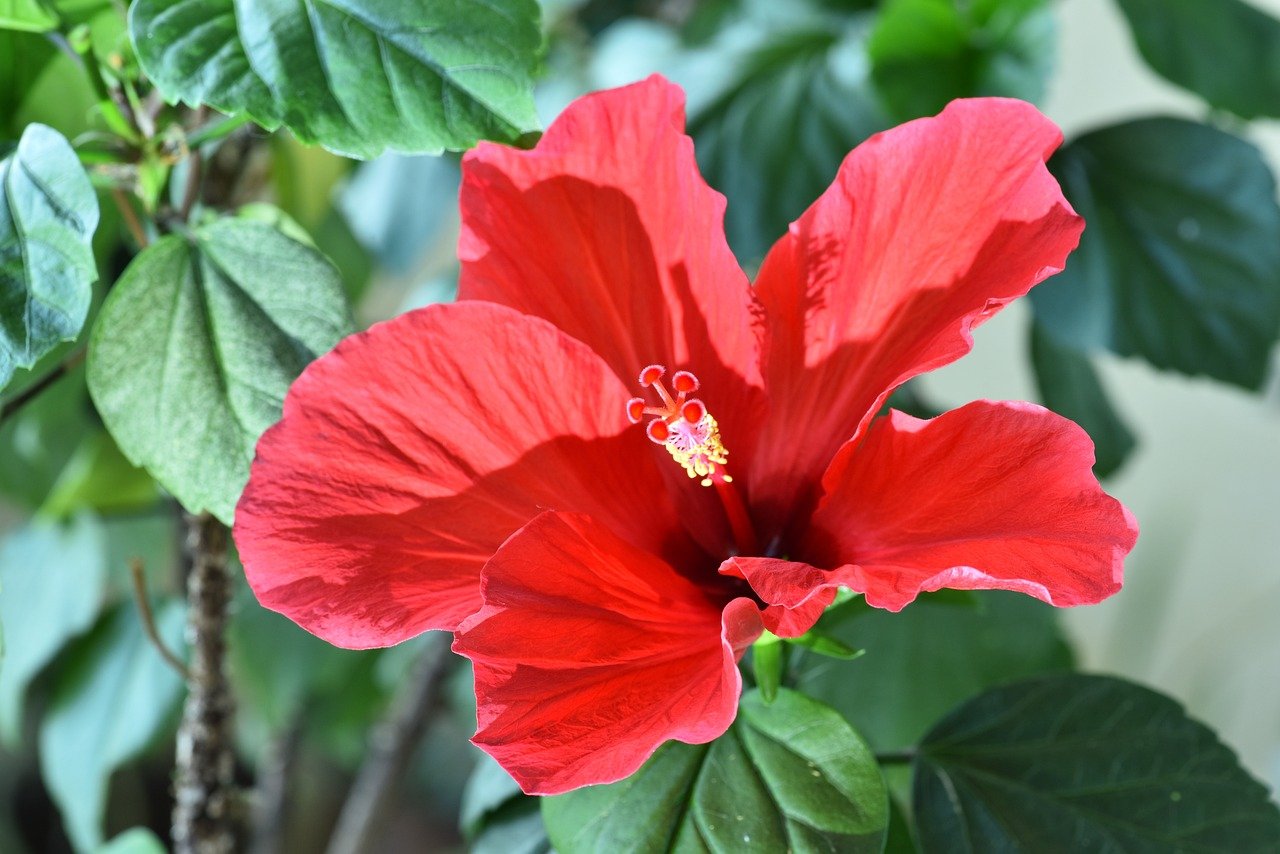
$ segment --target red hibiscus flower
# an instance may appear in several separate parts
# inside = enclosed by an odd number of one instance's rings
[[[1043,164],[1062,134],[1031,106],[1014,100],[972,99],[873,138],[847,156],[836,180],[769,253],[753,287],[735,262],[722,231],[724,201],[698,175],[678,87],[658,78],[579,99],[529,152],[483,143],[463,160],[460,301],[412,312],[347,339],[305,371],[288,394],[282,420],[262,437],[234,529],[250,584],[261,602],[335,645],[358,648],[391,645],[433,628],[456,632],[454,648],[474,662],[481,745],[531,793],[554,793],[629,776],[664,740],[704,743],[723,733],[734,717],[742,682],[736,661],[765,628],[787,637],[807,631],[841,585],[864,594],[870,605],[899,610],[921,592],[947,587],[1017,589],[1059,606],[1097,602],[1120,588],[1122,559],[1137,538],[1134,520],[1093,478],[1093,444],[1078,426],[1032,404],[979,401],[925,422],[899,412],[874,418],[892,389],[969,351],[972,328],[1063,266],[1083,227]]]

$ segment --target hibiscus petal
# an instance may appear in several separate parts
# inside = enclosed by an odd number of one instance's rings
[[[771,558],[737,556],[724,560],[719,569],[719,574],[746,580],[766,606],[761,612],[761,619],[765,628],[773,634],[785,638],[799,637],[811,629],[835,597],[835,586],[822,584],[827,580],[822,570],[803,563]],[[796,578],[814,578],[813,584],[793,592]]]
[[[639,83],[586,96],[569,105],[531,152],[483,142],[463,159],[460,298],[492,300],[547,319],[591,347],[633,388],[640,370],[651,363],[694,372],[702,382],[700,397],[716,417],[730,447],[748,447],[746,435],[758,421],[762,324],[759,306],[726,241],[723,228],[724,198],[709,188],[698,171],[690,138],[685,135],[684,94],[679,88],[657,75]]]
[[[717,600],[662,560],[623,541],[600,522],[586,515],[546,512],[509,539],[485,566],[483,581],[484,608],[460,627],[453,649],[474,661],[479,728],[473,741],[496,759],[529,794],[556,794],[585,785],[612,782],[631,775],[665,740],[705,743],[721,735],[733,721],[742,684],[736,662],[763,629],[755,606],[749,599]]]
[[[666,555],[690,549],[645,446],[649,443],[627,423],[622,405],[630,393],[590,350],[547,323],[500,306],[477,302],[423,308],[351,337],[309,367],[289,390],[282,420],[260,439],[249,482],[236,511],[235,537],[249,582],[261,602],[335,645],[356,648],[391,645],[428,629],[452,629],[480,607],[479,579],[482,565],[504,540],[538,513],[550,508],[591,512],[632,543]]]
[[[1009,301],[1062,268],[1083,227],[1043,163],[1062,140],[1061,131],[1028,103],[1003,99],[953,101],[938,117],[915,121],[873,137],[847,156],[834,183],[771,250],[758,276],[757,291],[769,317],[770,345],[765,365],[771,415],[752,456],[751,498],[770,515],[817,497],[803,491],[815,482],[843,441],[859,436],[892,390],[911,377],[955,360],[972,348],[971,330]]]
[[[826,491],[802,550],[813,564],[840,568],[830,571],[780,572],[778,567],[759,567],[747,578],[765,601],[796,606],[819,589],[840,585],[865,594],[868,604],[897,611],[923,592],[944,588],[1018,590],[1057,606],[1093,604],[1115,593],[1121,586],[1123,559],[1137,540],[1137,523],[1125,507],[1103,492],[1092,472],[1093,443],[1080,427],[1044,408],[1028,403],[979,401],[926,421],[895,411],[874,423],[859,447],[841,455],[823,480]]]

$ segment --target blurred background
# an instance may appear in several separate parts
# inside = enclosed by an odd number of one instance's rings
[[[1138,50],[1132,21],[1146,21],[1158,56],[1182,56],[1181,68],[1201,68],[1184,43],[1151,21],[1166,11],[1161,0],[662,0],[543,0],[548,46],[537,102],[545,124],[580,93],[662,72],[686,87],[699,160],[709,182],[729,196],[729,238],[746,270],[827,183],[844,153],[865,136],[966,94],[1004,94],[1033,100],[1064,128],[1070,148],[1054,165],[1095,240],[1041,299],[1018,302],[979,330],[972,355],[915,383],[899,406],[941,410],[978,398],[1041,400],[1084,424],[1099,443],[1099,474],[1143,525],[1122,592],[1102,605],[1058,614],[1019,597],[985,596],[977,609],[930,601],[839,629],[869,653],[833,681],[827,663],[802,670],[800,680],[846,713],[878,749],[906,746],[948,707],[990,683],[1072,663],[1090,671],[1120,674],[1171,694],[1212,727],[1273,790],[1280,785],[1280,378],[1274,345],[1280,327],[1280,216],[1270,175],[1280,164],[1280,71],[1257,67],[1260,107],[1206,94],[1201,70],[1184,80]],[[148,476],[130,466],[103,430],[86,396],[81,367],[0,427],[0,617],[7,641],[0,679],[0,852],[90,850],[135,824],[164,830],[180,683],[144,637],[131,590],[129,558],[141,558],[160,631],[179,646],[182,546],[175,507]],[[370,736],[432,638],[369,654],[333,650],[256,605],[239,579],[230,658],[239,702],[240,779],[255,789],[256,850],[320,851]],[[243,138],[254,161],[239,200],[300,224],[340,268],[361,325],[453,296],[458,159],[389,155],[358,165],[278,134]],[[472,750],[468,676],[460,667],[450,676],[394,818],[391,851],[447,849],[545,851],[535,809]],[[41,65],[26,102],[0,104],[4,138],[37,119],[74,135],[87,132],[91,97],[61,55]],[[119,218],[105,208],[96,247],[109,281],[127,260]],[[12,80],[35,43],[6,32],[0,41],[0,84]],[[1255,54],[1224,55],[1210,26],[1199,49],[1226,77]],[[1280,22],[1250,29],[1280,57]],[[1246,8],[1280,17],[1280,0],[1250,0]],[[1239,0],[1221,0],[1226,19],[1239,14]],[[1145,252],[1115,248],[1125,233]],[[1134,123],[1157,115],[1195,123]]]

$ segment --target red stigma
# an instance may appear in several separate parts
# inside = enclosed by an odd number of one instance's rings
[[[627,403],[626,409],[628,418],[631,423],[636,424],[641,421],[645,413],[645,402],[643,398],[635,397],[630,399]]]
[[[663,366],[654,364],[646,367],[639,373],[639,384],[643,387],[650,387],[659,381],[664,375],[666,370]]]
[[[700,384],[696,376],[688,371],[677,371],[672,378],[672,384],[677,392],[685,394],[691,393],[697,390]]]
[[[681,416],[690,424],[697,424],[704,418],[706,411],[704,404],[699,400],[693,399],[684,403],[681,409]]]
[[[660,418],[656,418],[647,425],[646,433],[651,441],[657,444],[664,444],[669,436],[670,431],[665,421]]]

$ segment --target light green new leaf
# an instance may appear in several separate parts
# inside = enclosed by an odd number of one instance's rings
[[[28,125],[16,148],[0,164],[0,390],[9,382],[16,368],[28,368],[62,341],[74,339],[82,328],[90,304],[92,286],[97,274],[90,243],[99,218],[95,193],[73,149],[59,133],[41,124]]]
[[[1215,107],[1249,118],[1280,116],[1280,21],[1245,0],[1119,0],[1119,7],[1125,15],[1142,56],[1155,71],[1173,83],[1195,92]]]
[[[1037,678],[989,691],[961,705],[930,731],[921,744],[914,775],[914,815],[921,851],[969,854],[997,852],[1087,851],[1108,854],[1183,852],[1273,852],[1280,848],[1280,809],[1270,801],[1266,787],[1249,776],[1236,757],[1207,727],[1189,718],[1177,702],[1147,689],[1115,678],[1073,674]]]
[[[83,515],[67,525],[38,520],[10,535],[0,548],[0,621],[4,626],[6,641],[6,659],[0,671],[0,739],[12,746],[20,736],[22,706],[28,685],[71,639],[88,630],[99,614],[107,577],[105,531],[93,517]]]
[[[1106,347],[1122,355],[1139,355],[1157,367],[1203,375],[1251,389],[1260,387],[1268,368],[1270,350],[1280,334],[1280,216],[1274,179],[1256,147],[1216,128],[1180,119],[1155,117],[1107,127],[1074,140],[1049,161],[1069,200],[1088,225],[1064,272],[1031,292],[1037,321],[1063,345],[1080,351]]]
[[[262,223],[228,217],[196,230],[190,237],[168,236],[150,246],[132,262],[106,300],[91,337],[87,379],[94,402],[121,450],[134,463],[145,468],[191,512],[207,510],[230,525],[236,502],[244,486],[258,436],[279,417],[286,388],[308,363],[331,348],[349,328],[350,321],[339,276],[323,256]]]
[[[39,0],[0,0],[0,29],[34,32],[46,32],[56,28],[58,24],[58,17]]]
[[[181,677],[164,661],[147,637],[132,603],[122,604],[101,627],[82,643],[63,672],[38,735],[42,776],[61,812],[68,835],[78,850],[92,849],[104,842],[102,825],[111,773],[146,748],[171,716],[181,696]],[[172,603],[157,612],[157,629],[172,649],[180,647],[183,617],[181,608]]]
[[[514,140],[538,126],[530,92],[540,44],[539,12],[536,0],[328,0],[239,3],[229,0],[139,0],[130,9],[130,32],[144,71],[169,101],[209,105],[229,114],[245,114],[270,130],[285,124],[300,138],[353,157],[370,158],[387,149],[428,153],[468,148],[480,139]]]
[[[888,821],[887,791],[873,755],[855,731],[832,709],[785,688],[767,705],[755,691],[744,695],[736,722],[726,734],[707,745],[666,744],[633,776],[612,785],[588,787],[543,801],[543,814],[552,843],[561,854],[584,852],[667,852],[806,851],[881,852]]]

